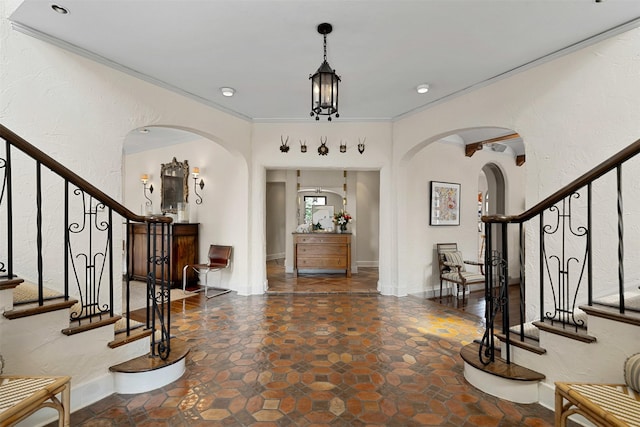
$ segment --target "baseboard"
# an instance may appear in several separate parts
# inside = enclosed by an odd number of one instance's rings
[[[356,263],[358,267],[373,267],[378,268],[379,266],[379,261],[357,261]]]
[[[285,257],[285,253],[283,252],[281,253],[271,254],[267,254],[266,256],[266,260],[269,261],[279,259],[284,259]]]

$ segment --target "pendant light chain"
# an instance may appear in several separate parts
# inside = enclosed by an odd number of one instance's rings
[[[325,34],[323,35],[324,39],[324,62],[327,62],[327,35]]]

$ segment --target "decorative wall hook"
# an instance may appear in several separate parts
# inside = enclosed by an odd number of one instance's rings
[[[301,139],[300,141],[300,149],[302,153],[306,153],[307,151],[306,139],[304,142]]]
[[[321,145],[318,148],[318,154],[324,156],[325,156],[329,153],[329,149],[326,145],[328,139],[326,136],[323,143],[322,137],[320,137],[320,141]]]
[[[340,144],[340,151],[341,153],[345,153],[347,150],[347,146],[346,142],[343,143],[341,139]]]
[[[281,136],[281,142],[280,151],[283,153],[288,153],[290,147],[288,145],[289,136],[287,136],[286,140],[284,140],[282,134]]]
[[[365,145],[366,137],[361,141],[359,137],[358,139],[359,143],[358,144],[358,150],[360,154],[364,154],[363,153],[365,150]]]

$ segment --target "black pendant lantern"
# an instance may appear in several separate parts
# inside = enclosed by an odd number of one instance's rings
[[[317,31],[324,36],[324,61],[318,69],[315,74],[309,76],[312,84],[312,96],[311,111],[310,115],[318,120],[320,115],[325,115],[329,116],[327,121],[331,121],[333,113],[338,119],[338,89],[340,78],[327,62],[327,42],[326,44],[327,34],[332,33],[332,25],[327,23],[318,24]]]

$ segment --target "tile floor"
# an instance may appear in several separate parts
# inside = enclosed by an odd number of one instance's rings
[[[500,400],[476,390],[464,380],[460,348],[481,335],[482,323],[478,317],[417,297],[398,298],[373,294],[280,294],[245,297],[230,293],[208,300],[201,295],[172,303],[172,333],[192,346],[187,361],[187,371],[181,379],[160,389],[139,395],[113,395],[72,414],[72,426],[416,426],[427,425],[450,426],[553,426],[553,413],[537,404],[523,405]]]

